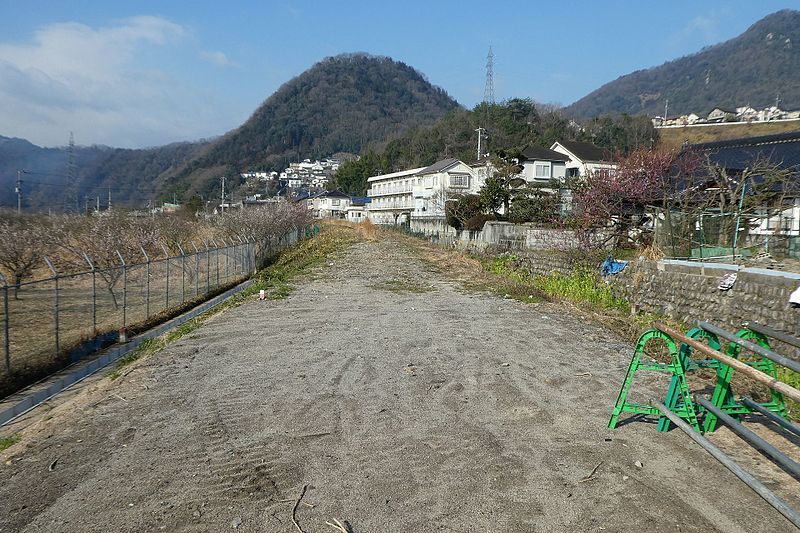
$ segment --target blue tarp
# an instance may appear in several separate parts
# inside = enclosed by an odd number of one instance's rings
[[[604,261],[601,265],[601,274],[604,278],[610,275],[615,275],[622,271],[628,265],[628,261],[617,261],[613,259],[613,258],[610,254]]]

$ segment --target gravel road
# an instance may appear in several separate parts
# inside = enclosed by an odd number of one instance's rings
[[[248,303],[219,315],[166,349],[139,362],[129,374],[115,381],[104,378],[67,403],[58,406],[23,434],[23,441],[0,454],[0,531],[109,532],[144,531],[297,531],[291,519],[296,500],[307,487],[294,516],[304,532],[336,531],[326,521],[347,523],[353,532],[705,531],[791,531],[793,526],[679,431],[661,434],[648,422],[629,423],[612,432],[605,427],[633,347],[556,303],[527,304],[465,289],[408,252],[406,241],[394,239],[359,243],[318,270],[286,300]]]

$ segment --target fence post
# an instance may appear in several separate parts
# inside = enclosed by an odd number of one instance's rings
[[[243,257],[240,262],[240,260],[241,250],[237,250],[237,246],[236,242],[232,240],[234,244],[235,255],[236,261],[235,266],[237,266],[241,262],[244,270],[244,264]],[[236,237],[239,241],[239,244],[242,245],[243,241],[241,236],[237,234]],[[237,268],[236,274],[238,275],[239,274],[238,269]]]
[[[224,268],[225,274],[226,283],[230,276],[229,269],[229,248],[230,246],[225,238],[221,238],[222,241],[225,248],[225,264]]]
[[[216,273],[216,288],[220,287],[219,286],[219,246],[213,238],[211,241],[214,245],[215,249],[215,253]]]
[[[92,332],[93,336],[97,336],[97,324],[96,320],[97,316],[96,309],[96,270],[94,265],[88,255],[84,251],[83,255],[85,260],[90,268],[90,271],[92,275]]]
[[[177,245],[181,255],[181,268],[182,276],[181,297],[181,304],[185,303],[185,253],[179,242]]]
[[[122,326],[124,330],[127,325],[127,265],[123,257],[120,252],[116,249],[116,253],[119,258],[121,262],[123,274],[123,309]]]
[[[208,241],[202,241],[206,249],[206,293],[210,292],[210,250],[208,245]]]
[[[9,314],[8,291],[8,285],[4,276],[0,272],[0,283],[2,283],[3,293],[4,323],[4,354],[6,370],[9,374],[11,371],[10,357],[9,324]]]
[[[53,274],[54,286],[53,317],[53,321],[55,338],[55,354],[57,358],[60,354],[59,321],[59,276],[58,272],[51,261],[47,256],[42,257]]]
[[[150,265],[151,261],[143,246],[140,246],[140,249],[145,259],[146,269],[146,278],[145,283],[146,285],[145,296],[146,320],[149,319],[150,295]]]
[[[193,248],[195,252],[195,298],[199,297],[199,251],[197,247],[193,241],[191,243]]]
[[[169,293],[170,263],[170,257],[168,252],[165,246],[161,243],[161,247],[166,257],[166,303],[165,310],[169,309]]]

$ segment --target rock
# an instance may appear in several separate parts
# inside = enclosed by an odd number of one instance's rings
[[[629,478],[629,476],[625,475],[623,475],[622,478],[623,481],[627,481]]]
[[[242,520],[241,517],[236,517],[231,521],[231,525],[233,529],[238,529],[241,524],[242,524]]]
[[[643,466],[642,462],[637,460],[635,463],[635,466],[640,469],[644,467]]]

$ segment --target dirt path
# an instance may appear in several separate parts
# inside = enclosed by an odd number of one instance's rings
[[[401,242],[357,243],[347,254],[324,267],[285,301],[248,303],[216,317],[200,329],[140,363],[134,371],[84,401],[62,409],[2,455],[0,531],[297,531],[291,519],[296,497],[307,487],[295,517],[305,532],[335,531],[325,521],[348,521],[353,532],[532,531],[789,531],[793,526],[680,433],[658,434],[651,424],[635,423],[610,432],[605,425],[632,348],[555,304],[525,304],[463,289],[418,260],[410,258]],[[582,481],[599,464],[593,478]]]

